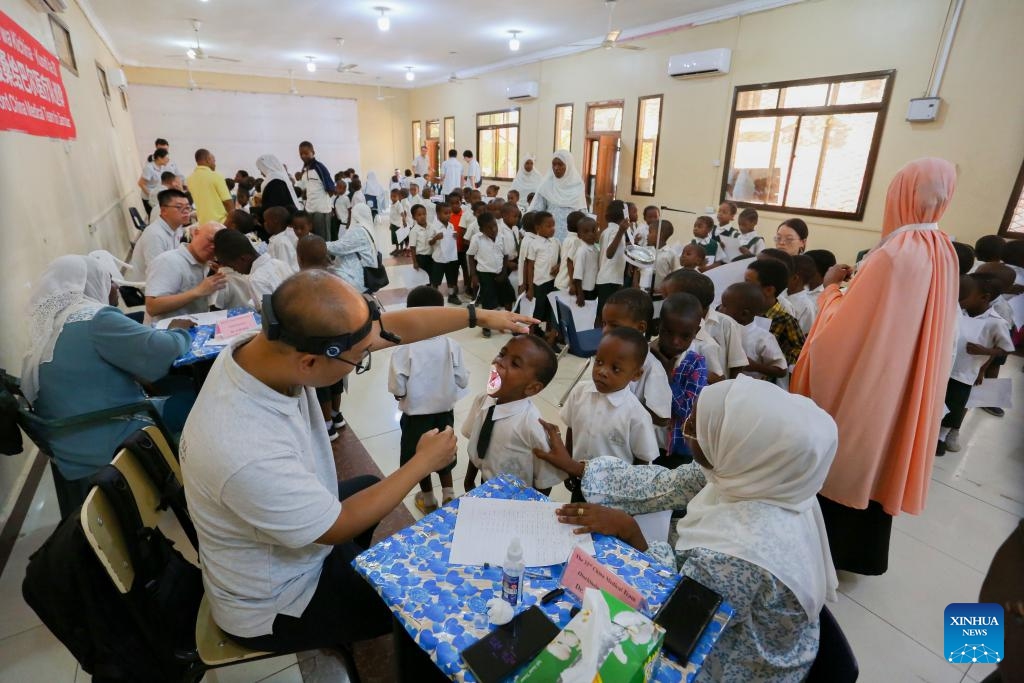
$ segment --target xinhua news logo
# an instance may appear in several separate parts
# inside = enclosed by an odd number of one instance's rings
[[[948,662],[960,664],[985,663],[999,663],[1004,656],[1004,630],[1003,626],[1004,612],[1002,605],[991,603],[952,603],[947,606],[944,613],[944,648]]]

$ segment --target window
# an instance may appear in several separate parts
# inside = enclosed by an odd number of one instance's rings
[[[655,195],[655,184],[663,95],[639,97],[638,105],[637,126],[632,191],[633,195],[651,196]]]
[[[61,63],[69,70],[77,76],[78,74],[77,62],[74,53],[71,37],[69,30],[65,24],[53,14],[48,14],[49,18],[51,30],[54,40],[57,55]]]
[[[482,175],[485,179],[510,181],[515,177],[518,167],[518,142],[520,109],[516,109],[479,113],[477,117],[477,155],[482,171]]]
[[[588,118],[587,127],[588,133],[617,132],[621,131],[621,127],[623,107],[623,101],[600,103],[588,105]]]
[[[999,233],[1005,237],[1011,237],[1024,238],[1024,164],[1023,164],[1016,180],[1000,229]]]
[[[571,150],[573,111],[573,104],[569,103],[555,106],[554,151],[563,150]]]
[[[126,93],[124,89],[119,89],[119,93],[123,110],[128,112],[128,102]]]
[[[426,122],[427,132],[426,138],[430,139],[440,139],[440,124],[438,120],[429,120]]]
[[[423,144],[422,129],[422,123],[418,120],[412,122],[412,135],[413,153],[414,157],[420,155],[420,148]]]
[[[96,63],[97,74],[103,95],[109,102],[110,98],[110,90],[106,72],[102,66],[98,63]]]
[[[886,71],[872,73],[736,87],[727,150],[728,165],[722,180],[721,200],[730,199],[743,206],[754,206],[793,213],[862,220],[895,72]]]
[[[451,149],[455,149],[455,121],[454,117],[445,117],[443,121],[444,143],[445,150]]]

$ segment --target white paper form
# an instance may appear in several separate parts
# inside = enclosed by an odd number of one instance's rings
[[[560,523],[554,513],[563,503],[462,497],[460,501],[450,553],[449,564],[480,565],[487,563],[499,566],[505,561],[509,542],[518,536],[522,544],[525,564],[528,568],[565,563],[576,544],[590,554],[595,554],[591,534],[573,534],[574,526]]]
[[[1013,405],[1012,398],[1012,380],[1008,378],[985,378],[981,384],[973,387],[966,405],[967,409],[982,407],[993,408],[1012,409]]]

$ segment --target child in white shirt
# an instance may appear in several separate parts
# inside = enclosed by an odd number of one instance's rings
[[[533,317],[547,323],[550,330],[552,319],[548,294],[556,290],[554,281],[559,269],[560,246],[555,237],[555,224],[553,215],[545,211],[538,211],[535,215],[536,234],[526,249],[523,278],[527,285],[526,297],[534,302],[534,310]]]
[[[649,292],[652,288],[656,291],[660,291],[663,280],[671,273],[679,269],[682,261],[673,248],[667,246],[667,242],[674,232],[674,227],[670,221],[660,221],[660,238],[658,237],[659,222],[648,227],[648,234],[645,241],[647,245],[658,245],[654,262],[650,267],[638,268],[634,276],[634,285]]]
[[[680,264],[683,270],[699,271],[703,270],[706,264],[706,252],[702,245],[690,243],[683,247],[680,258]]]
[[[347,191],[347,185],[343,179],[339,179],[336,184],[336,193],[332,200],[334,214],[339,223],[339,235],[343,235],[349,226],[352,203]]]
[[[420,270],[430,275],[433,268],[432,252],[433,248],[430,244],[431,230],[427,221],[426,210],[423,204],[413,204],[411,211],[413,225],[410,231],[409,242],[414,252],[412,264],[415,270]]]
[[[976,273],[960,277],[959,303],[962,310],[959,318],[954,362],[946,393],[945,404],[949,411],[942,420],[936,455],[943,456],[947,450],[955,452],[960,450],[959,431],[966,413],[966,406],[972,387],[982,382],[986,370],[994,358],[1012,352],[1014,348],[1006,322],[991,309],[991,302],[998,296],[999,284],[994,276]]]
[[[797,320],[803,333],[807,336],[813,324],[817,314],[816,297],[812,297],[807,290],[808,281],[812,278],[817,269],[813,260],[808,256],[801,254],[792,257],[794,268],[790,273],[787,291],[779,295],[778,299],[786,310]]]
[[[391,356],[387,390],[395,396],[402,411],[401,428],[400,464],[405,465],[415,454],[420,438],[433,429],[441,431],[454,426],[454,406],[468,384],[469,372],[463,361],[461,347],[448,336],[441,336],[396,347]],[[407,308],[444,305],[443,297],[438,290],[425,286],[412,288],[407,297]],[[420,490],[415,497],[415,506],[424,515],[438,509],[430,476],[420,481]],[[437,473],[442,487],[442,506],[454,499],[452,474],[455,460]]]
[[[430,279],[430,286],[437,289],[440,285],[442,279],[446,279],[448,290],[448,303],[455,305],[462,305],[457,293],[457,286],[459,266],[456,231],[453,225],[449,222],[451,210],[448,204],[436,204],[436,210],[437,220],[431,224],[431,235],[428,242],[432,247],[432,267]]]
[[[704,250],[706,254],[706,266],[710,266],[717,262],[723,261],[723,256],[719,248],[719,244],[715,237],[715,227],[714,220],[708,216],[698,216],[693,225],[693,236],[692,244],[700,245]]]
[[[648,353],[648,346],[644,335],[632,328],[617,327],[604,334],[594,358],[591,381],[582,382],[574,388],[560,414],[567,427],[566,445],[574,460],[583,461],[602,456],[618,457],[631,465],[634,461],[651,462],[659,455],[653,424],[647,411],[630,389],[629,384],[643,377],[643,365]],[[573,492],[573,501],[578,502],[584,499],[578,481],[566,482]]]
[[[577,210],[569,213],[566,219],[567,234],[561,245],[560,260],[560,268],[555,280],[556,289],[567,292],[574,294],[573,273],[575,252],[580,242],[577,231],[579,221],[586,215],[582,212]]]
[[[505,248],[498,233],[497,221],[491,213],[483,212],[480,217],[479,230],[472,238],[467,251],[467,256],[472,288],[479,290],[479,299],[480,307],[487,310],[497,310],[502,302],[499,296],[499,280],[504,281],[507,277]],[[490,329],[483,329],[483,336],[488,339],[491,335]]]
[[[737,220],[738,230],[737,236],[740,246],[740,254],[743,256],[756,256],[761,250],[765,248],[765,240],[756,232],[756,228],[759,218],[757,211],[752,208],[745,208],[739,215]]]
[[[742,327],[743,348],[749,363],[742,373],[758,379],[775,379],[784,377],[788,369],[785,357],[777,341],[767,328],[759,326],[754,318],[765,309],[764,294],[758,286],[746,282],[732,284],[724,291],[719,313],[727,315]]]
[[[682,270],[672,273],[661,285],[666,297],[676,293],[687,293],[692,295],[699,301],[703,315],[701,327],[697,333],[692,349],[705,356],[709,384],[734,376],[748,364],[746,355],[743,349],[743,339],[741,326],[730,318],[711,308],[715,296],[714,283],[707,275],[689,270]]]
[[[283,207],[270,207],[263,212],[264,228],[269,235],[268,248],[267,253],[272,257],[288,264],[293,273],[298,272],[299,268],[295,249],[299,238],[294,229],[288,225],[289,219],[289,211]]]
[[[573,283],[577,306],[582,308],[586,301],[592,301],[597,299],[597,287],[596,283],[600,260],[599,247],[597,243],[597,223],[593,218],[584,217],[576,225],[577,234],[579,241],[574,251],[574,262],[572,267]]]
[[[401,192],[399,188],[390,189],[390,197],[389,218],[392,248],[391,256],[397,256],[408,244],[408,237],[400,242],[398,238],[398,231],[405,226],[406,218],[405,207],[401,199]]]
[[[521,335],[511,339],[494,359],[487,391],[476,398],[462,426],[462,435],[468,438],[467,451],[470,460],[463,484],[467,492],[476,487],[478,473],[484,482],[503,474],[512,474],[547,496],[553,486],[564,479],[565,473],[533,455],[533,449],[549,450],[550,446],[545,432],[540,422],[541,416],[530,398],[543,390],[556,374],[558,362],[554,351],[541,338],[531,335]]]

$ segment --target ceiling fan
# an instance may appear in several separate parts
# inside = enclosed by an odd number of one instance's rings
[[[619,43],[619,38],[622,32],[622,29],[613,29],[613,16],[616,4],[616,0],[605,0],[605,4],[608,9],[607,31],[603,40],[598,43],[580,43],[571,45],[574,47],[587,47],[609,49],[622,49],[638,51],[646,50],[646,48],[639,46]]]
[[[358,64],[354,63],[345,63],[344,59],[339,59],[336,71],[339,73],[357,75],[366,75],[362,72],[354,70],[358,68]],[[345,42],[344,38],[335,38],[339,50],[342,48]]]
[[[195,36],[195,45],[187,49],[185,53],[189,60],[211,60],[237,63],[242,61],[238,59],[211,55],[207,54],[201,45],[199,34],[201,26],[201,22],[197,19],[190,19]],[[172,55],[176,57],[179,55]]]

